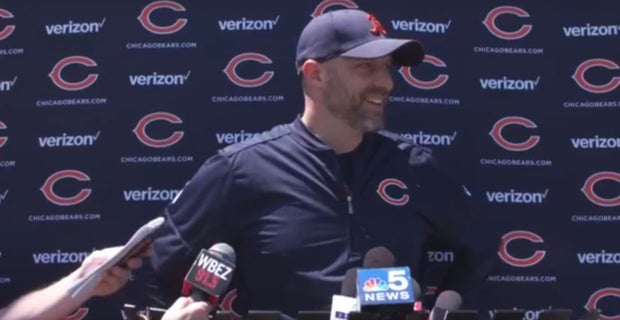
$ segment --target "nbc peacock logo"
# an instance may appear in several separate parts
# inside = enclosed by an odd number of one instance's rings
[[[414,295],[409,268],[405,265],[400,267],[384,268],[361,268],[357,270],[357,295],[360,306],[390,303],[414,303]]]
[[[388,291],[389,289],[388,283],[384,280],[380,278],[374,277],[375,278],[371,278],[367,279],[364,283],[363,290],[365,292],[373,292]]]

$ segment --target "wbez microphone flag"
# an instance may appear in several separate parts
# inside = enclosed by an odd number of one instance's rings
[[[214,245],[208,250],[202,249],[186,275],[183,287],[182,294],[185,296],[191,295],[194,301],[207,301],[214,306],[217,306],[217,301],[220,294],[225,291],[231,282],[234,268],[235,254],[233,248],[224,243],[219,243]]]
[[[410,269],[406,266],[382,268],[361,268],[357,270],[357,298],[361,311],[375,311],[384,310],[389,305],[396,307],[403,307],[407,309],[411,312],[415,298],[413,286],[410,273]]]

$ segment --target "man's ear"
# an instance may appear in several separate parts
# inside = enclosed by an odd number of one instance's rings
[[[300,68],[301,72],[308,83],[314,83],[323,81],[323,76],[320,64],[315,60],[309,59],[304,62]]]

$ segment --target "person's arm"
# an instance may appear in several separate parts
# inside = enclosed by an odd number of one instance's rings
[[[448,187],[447,192],[451,193],[447,199],[451,199],[451,203],[448,207],[445,217],[445,228],[440,232],[444,239],[454,248],[455,258],[453,265],[443,282],[439,287],[440,291],[451,289],[460,293],[463,298],[463,304],[472,308],[478,303],[479,291],[484,284],[487,277],[498,261],[497,253],[500,243],[500,237],[487,217],[484,205],[474,198],[479,195],[469,193],[464,186],[454,184],[452,191]]]
[[[245,192],[239,189],[239,178],[233,169],[233,163],[226,155],[219,153],[207,160],[188,182],[176,199],[165,208],[164,213],[166,221],[156,233],[152,245],[152,256],[145,269],[145,274],[148,304],[153,307],[167,308],[180,295],[184,277],[199,251],[205,249],[218,242],[225,242],[233,246],[234,227],[241,222],[233,218],[241,212],[239,208],[243,201]]]
[[[479,289],[485,282],[486,278],[498,260],[497,252],[501,239],[488,218],[484,201],[478,193],[472,192],[453,178],[437,161],[430,151],[424,148],[413,148],[411,152],[410,164],[416,177],[422,182],[424,194],[419,194],[419,198],[430,200],[433,206],[426,214],[425,220],[432,225],[433,236],[442,243],[450,246],[455,251],[455,260],[448,273],[442,276],[443,280],[438,285],[438,292],[445,290],[453,290],[459,292],[463,298],[464,304],[471,305],[476,304]]]
[[[124,286],[131,274],[131,270],[139,268],[142,263],[142,259],[138,257],[129,259],[126,264],[126,269],[116,266],[107,271],[100,281],[92,290],[74,298],[69,295],[69,288],[79,281],[121,249],[121,246],[94,251],[85,259],[80,267],[60,280],[44,288],[28,293],[17,299],[8,306],[0,311],[0,319],[13,320],[47,319],[51,320],[64,318],[73,312],[89,299],[96,296],[105,296],[114,293]]]

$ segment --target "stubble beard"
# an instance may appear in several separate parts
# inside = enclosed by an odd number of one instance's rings
[[[339,81],[338,77],[331,74],[327,82],[326,105],[328,112],[334,117],[341,120],[353,129],[364,133],[371,132],[375,132],[385,127],[385,115],[383,110],[379,117],[372,114],[366,114],[363,104],[366,100],[367,91],[356,95],[343,86],[341,81]]]

